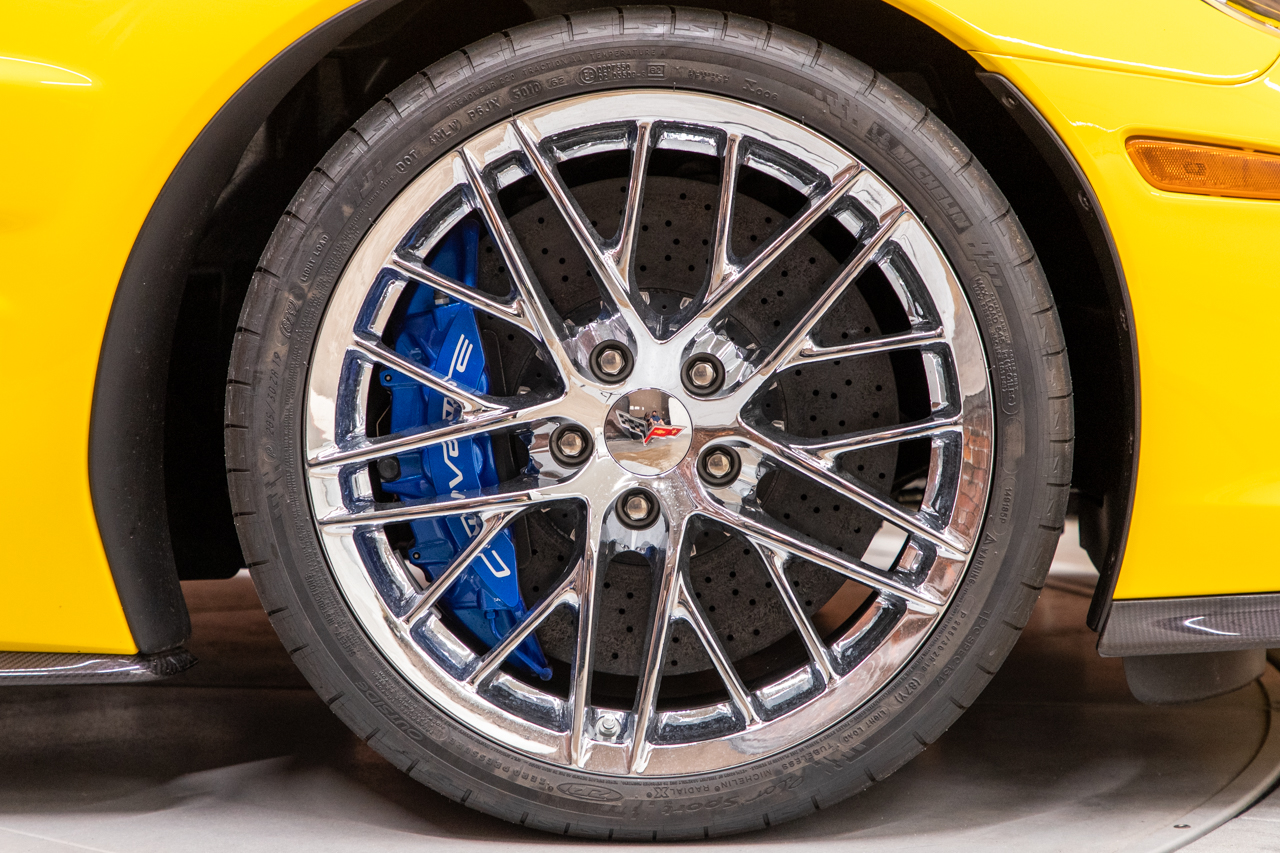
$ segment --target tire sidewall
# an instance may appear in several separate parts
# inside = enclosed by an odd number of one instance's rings
[[[945,729],[1004,657],[1011,642],[1005,622],[1024,585],[1040,584],[1043,544],[1026,534],[1060,511],[1041,495],[1050,476],[1052,413],[1036,403],[1050,394],[1032,317],[1043,299],[1027,281],[1047,289],[1037,264],[1015,270],[1031,253],[1002,196],[957,140],[914,100],[863,66],[824,46],[819,64],[771,57],[755,43],[731,44],[712,30],[679,37],[667,33],[619,35],[503,55],[479,68],[472,49],[463,74],[453,56],[427,71],[435,89],[365,136],[346,135],[322,165],[333,185],[313,209],[282,223],[262,262],[278,281],[256,361],[253,402],[249,413],[250,455],[257,476],[250,498],[261,519],[253,531],[270,539],[271,557],[253,573],[268,606],[287,608],[287,643],[303,643],[295,658],[321,694],[352,727],[398,766],[453,797],[511,820],[590,831],[611,826],[681,836],[709,826],[725,832],[782,820],[844,797],[893,771]],[[765,107],[808,125],[845,147],[888,182],[919,213],[948,256],[968,295],[984,341],[996,406],[995,467],[979,545],[951,606],[917,654],[875,697],[832,728],[783,753],[730,770],[670,780],[632,780],[570,772],[529,758],[471,732],[425,701],[378,652],[351,615],[324,557],[309,509],[301,438],[308,363],[329,296],[363,236],[402,189],[461,141],[525,109],[577,94],[635,87],[670,88],[721,95]],[[797,56],[807,42],[795,35]]]

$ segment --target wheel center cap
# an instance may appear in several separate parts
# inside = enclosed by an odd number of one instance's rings
[[[686,456],[692,441],[692,422],[688,411],[681,402],[660,389],[643,389],[630,392],[619,399],[610,409],[604,427],[605,444],[610,454],[619,465],[628,471],[641,475],[659,475],[671,470]]]

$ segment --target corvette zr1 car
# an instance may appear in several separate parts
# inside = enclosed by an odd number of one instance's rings
[[[190,666],[181,579],[228,577],[246,565],[282,642],[332,711],[394,764],[449,797],[529,827],[598,838],[698,838],[770,825],[827,806],[890,774],[940,736],[990,680],[1029,617],[1069,510],[1100,576],[1089,617],[1103,655],[1122,657],[1135,695],[1154,702],[1208,697],[1252,681],[1280,634],[1280,578],[1261,546],[1280,525],[1280,465],[1269,318],[1280,306],[1280,5],[1274,0],[1132,0],[1042,4],[992,0],[846,0],[595,9],[559,0],[235,0],[206,4],[23,0],[0,11],[0,238],[4,413],[16,448],[1,495],[0,684],[147,681]]]

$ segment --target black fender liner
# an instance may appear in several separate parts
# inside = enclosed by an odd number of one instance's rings
[[[998,74],[982,72],[977,75],[1029,138],[1070,199],[1103,275],[1109,310],[1119,321],[1121,340],[1116,343],[1121,362],[1116,366],[1123,389],[1124,408],[1114,420],[1123,433],[1113,438],[1120,445],[1117,464],[1101,501],[1081,500],[1078,507],[1082,545],[1101,574],[1086,618],[1091,629],[1102,632],[1110,613],[1114,591],[1126,546],[1137,481],[1140,428],[1140,381],[1135,323],[1124,272],[1111,231],[1094,190],[1072,153],[1040,112],[1009,80]]]
[[[172,336],[192,255],[220,191],[228,182],[244,149],[274,107],[322,57],[354,32],[401,0],[363,0],[313,28],[264,65],[226,101],[182,156],[151,207],[129,254],[113,299],[100,354],[93,395],[88,460],[91,495],[101,539],[129,628],[141,653],[152,654],[178,647],[190,635],[190,621],[179,583],[169,531],[163,463],[165,401]]]

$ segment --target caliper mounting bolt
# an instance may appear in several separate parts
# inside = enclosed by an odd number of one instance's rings
[[[392,456],[379,458],[376,464],[376,468],[378,475],[382,482],[391,482],[399,479],[401,474],[401,469],[399,461],[396,457]]]

